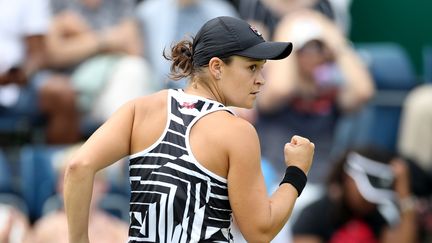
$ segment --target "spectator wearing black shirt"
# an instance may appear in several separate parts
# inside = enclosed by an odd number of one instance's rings
[[[412,243],[416,241],[415,201],[411,195],[408,168],[403,160],[390,153],[374,148],[364,148],[349,151],[336,163],[329,177],[327,191],[320,199],[303,208],[293,225],[293,243],[328,242],[332,243],[353,242],[377,242],[401,242]],[[395,201],[398,205],[399,213],[397,220],[392,220],[381,208],[390,209]]]

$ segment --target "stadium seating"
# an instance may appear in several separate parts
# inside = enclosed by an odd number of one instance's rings
[[[360,43],[355,45],[357,51],[360,56],[366,63],[375,83],[376,89],[376,93],[373,99],[361,110],[356,113],[345,116],[341,121],[337,129],[335,137],[335,154],[349,147],[368,144],[372,144],[391,151],[396,151],[396,142],[398,138],[399,121],[403,103],[408,92],[418,84],[418,81],[410,59],[407,53],[403,47],[396,43],[386,42],[384,43]]]

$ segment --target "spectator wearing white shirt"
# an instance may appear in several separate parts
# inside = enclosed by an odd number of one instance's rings
[[[40,122],[40,118],[42,113],[47,119],[46,123],[47,127],[46,132],[58,129],[65,131],[64,138],[68,139],[72,136],[69,131],[74,131],[71,127],[62,127],[64,121],[77,119],[76,115],[70,112],[75,104],[71,102],[73,93],[55,86],[47,90],[49,84],[42,82],[43,78],[38,78],[38,71],[49,67],[47,52],[45,47],[46,37],[51,21],[51,17],[49,3],[47,0],[36,0],[28,1],[24,0],[8,1],[1,0],[0,3],[0,118],[17,118],[17,121],[24,117],[30,121],[30,125],[34,125],[35,121]],[[42,105],[48,101],[56,105],[56,109],[45,109]],[[55,93],[55,100],[45,98],[53,95],[50,93]]]

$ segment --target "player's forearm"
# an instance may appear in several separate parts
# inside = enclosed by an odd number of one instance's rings
[[[253,227],[247,227],[248,232],[243,232],[244,236],[249,243],[257,243],[270,242],[281,230],[288,220],[291,214],[296,200],[298,196],[297,191],[291,184],[284,183],[276,190],[268,200],[266,204],[262,204],[263,207],[258,211],[262,213],[256,213],[255,215],[257,218],[249,220],[254,222],[255,226],[249,225]]]
[[[68,223],[69,237],[70,242],[88,242],[88,232],[89,210],[92,193],[94,174],[95,173],[81,164],[76,162],[71,162],[66,171],[64,183],[64,200]]]
[[[296,200],[301,194],[307,182],[307,173],[310,168],[313,156],[313,152],[314,146],[308,139],[297,136],[293,136],[290,143],[285,145],[284,151],[285,155],[285,159],[288,166],[284,176],[279,187],[271,197],[270,202],[271,208],[270,213],[272,225],[271,233],[275,236],[287,222],[292,212]],[[309,150],[309,154],[301,154],[299,155],[295,153],[296,146],[301,146]],[[298,163],[298,161],[302,161],[304,163]]]
[[[294,206],[297,198],[298,198],[298,194],[296,189],[292,185],[288,183],[284,183],[272,194],[271,199],[271,217],[273,224],[273,232],[274,236],[279,232],[286,223],[291,215]]]

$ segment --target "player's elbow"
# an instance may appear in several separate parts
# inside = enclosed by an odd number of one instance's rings
[[[244,236],[248,243],[268,243],[272,241],[275,236],[275,232],[272,231],[270,227],[265,227],[262,225],[252,229],[251,228],[248,232],[244,232]]]
[[[68,162],[65,168],[64,174],[65,178],[65,180],[76,179],[74,180],[87,176],[87,174],[92,172],[92,170],[89,165],[85,160],[73,159]]]
[[[250,237],[245,237],[248,243],[269,243],[275,237],[271,235],[272,234],[261,232],[257,232],[252,235],[248,236]]]

